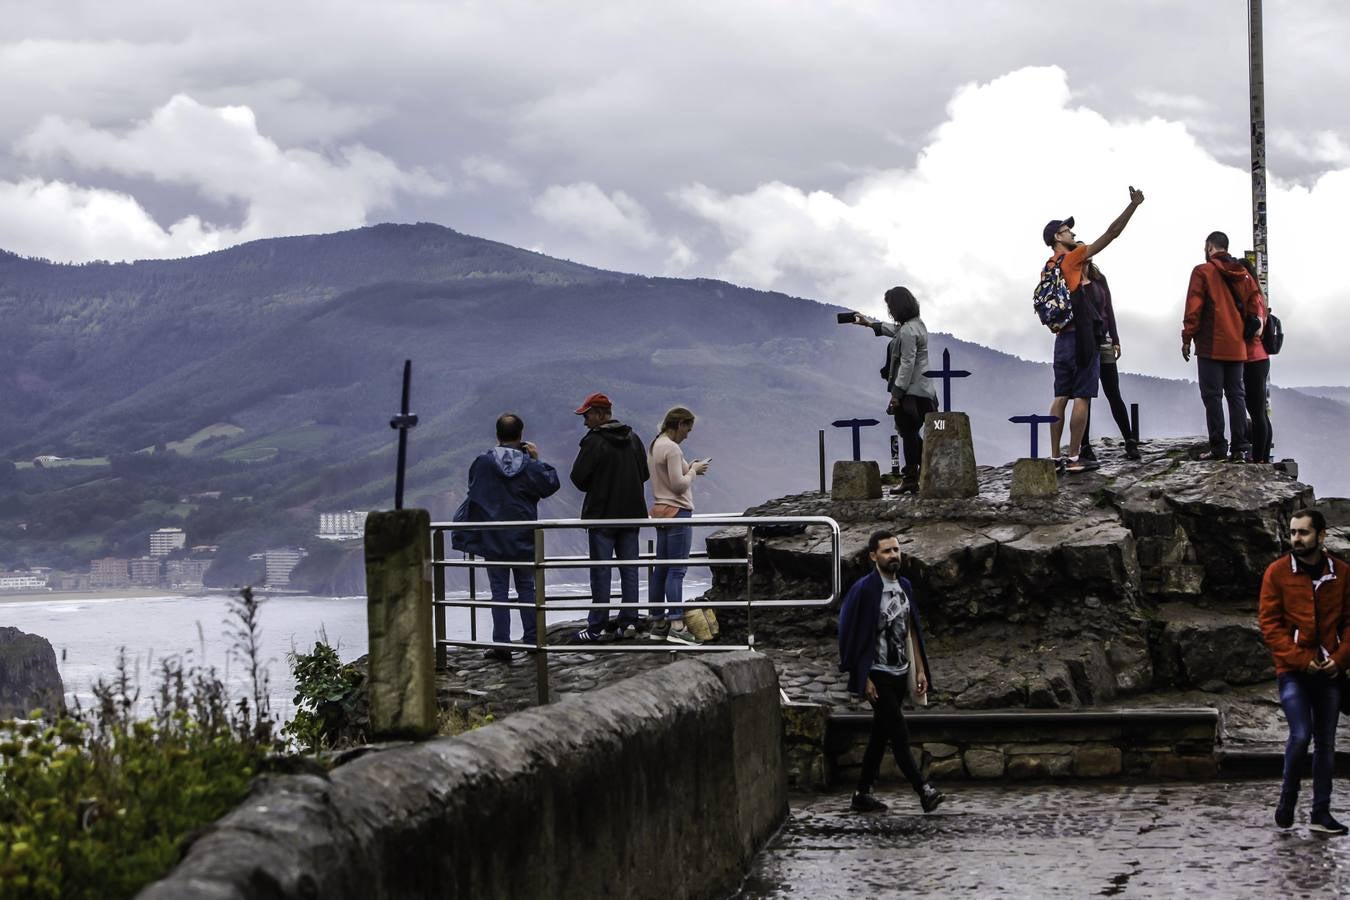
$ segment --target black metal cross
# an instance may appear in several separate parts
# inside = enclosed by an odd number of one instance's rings
[[[402,383],[401,413],[390,420],[390,427],[399,431],[395,497],[395,510],[403,509],[407,440],[407,431],[418,424],[418,416],[409,413],[411,370],[411,360],[405,360]]]
[[[929,378],[940,378],[943,382],[943,412],[951,412],[951,379],[969,377],[971,372],[964,370],[951,370],[949,349],[943,349],[943,369],[926,371],[923,375]]]
[[[853,460],[860,461],[860,428],[874,426],[880,424],[877,419],[851,419],[847,420],[837,420],[831,423],[835,427],[852,428],[852,438]]]
[[[1060,421],[1060,417],[1047,415],[1032,414],[1009,417],[1009,421],[1014,423],[1030,425],[1030,455],[1033,459],[1038,458],[1038,434],[1040,425]]]

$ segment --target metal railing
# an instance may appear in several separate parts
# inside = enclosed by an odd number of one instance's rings
[[[435,640],[438,669],[446,667],[448,647],[518,650],[525,649],[534,654],[539,704],[549,702],[548,655],[560,652],[608,653],[613,652],[713,652],[754,649],[753,612],[757,609],[831,605],[840,596],[840,527],[834,519],[821,516],[696,515],[688,518],[598,519],[562,519],[516,522],[432,522],[432,568]],[[726,601],[698,601],[694,608],[745,608],[747,643],[687,645],[650,641],[627,643],[548,644],[546,611],[635,611],[683,605],[685,600],[627,603],[614,599],[612,588],[613,570],[627,566],[649,568],[657,566],[738,567],[745,569],[745,599]],[[684,559],[658,559],[653,552],[640,553],[638,559],[591,560],[588,556],[548,556],[545,536],[550,531],[598,528],[658,528],[667,527],[721,528],[744,526],[746,555],[739,558],[710,557],[705,550],[693,551]],[[803,526],[829,529],[831,592],[827,597],[807,599],[755,599],[753,577],[754,531],[757,526]],[[517,611],[528,607],[518,601],[479,600],[476,573],[479,568],[532,568],[535,582],[535,645],[478,639],[476,610],[500,608]],[[534,561],[496,561],[474,558],[448,559],[446,533],[457,531],[532,530],[535,550]],[[551,570],[588,569],[595,567],[610,568],[611,590],[610,602],[598,605],[591,594],[568,594],[550,601],[545,578]],[[470,636],[468,640],[447,637],[446,610],[452,607],[469,609]],[[469,569],[469,598],[455,599],[446,598],[446,572],[451,569]]]

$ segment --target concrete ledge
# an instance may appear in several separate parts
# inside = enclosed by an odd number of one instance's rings
[[[249,800],[205,831],[171,875],[140,893],[142,898],[418,898],[624,897],[687,898],[726,896],[736,888],[752,856],[787,814],[778,688],[773,666],[765,656],[740,653],[679,662],[547,707],[529,710],[464,735],[367,754],[332,771],[329,777],[285,776],[260,783]]]
[[[1123,777],[1180,778],[1210,778],[1219,774],[1216,750],[1218,711],[1210,708],[1131,709],[1056,711],[1022,710],[906,713],[912,747],[935,778],[1088,779]],[[826,730],[824,750],[828,781],[835,782],[855,776],[871,726],[871,713],[831,714]]]

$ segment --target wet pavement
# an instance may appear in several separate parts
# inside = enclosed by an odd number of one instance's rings
[[[923,815],[912,792],[877,792],[892,807],[886,813],[852,814],[847,793],[794,798],[790,821],[756,860],[740,898],[985,897],[1040,898],[1063,897],[1326,898],[1350,895],[1350,839],[1312,835],[1307,826],[1309,788],[1306,784],[1294,828],[1280,831],[1271,820],[1279,784],[1270,781],[1182,784],[966,786],[944,787],[949,800],[933,814]],[[1339,805],[1334,797],[1332,810],[1344,821],[1350,808],[1350,788],[1338,781]]]

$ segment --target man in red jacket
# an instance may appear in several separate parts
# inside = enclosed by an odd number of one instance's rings
[[[1182,326],[1182,357],[1189,362],[1193,341],[1198,359],[1198,381],[1205,410],[1210,448],[1200,458],[1244,462],[1251,447],[1246,425],[1246,405],[1244,387],[1244,368],[1247,358],[1243,319],[1248,311],[1255,313],[1251,296],[1258,289],[1247,270],[1228,254],[1229,239],[1223,232],[1215,231],[1206,238],[1204,250],[1207,262],[1195,267],[1191,273]],[[1224,399],[1227,403],[1231,441],[1224,439]]]
[[[1275,663],[1280,699],[1289,727],[1280,797],[1275,812],[1275,823],[1283,829],[1292,825],[1301,775],[1310,740],[1313,744],[1313,798],[1310,815],[1311,831],[1342,835],[1348,830],[1331,816],[1330,807],[1336,734],[1342,687],[1340,673],[1350,667],[1350,566],[1324,552],[1326,521],[1318,510],[1300,510],[1291,517],[1289,535],[1292,552],[1271,563],[1263,577],[1259,605],[1259,624]]]

